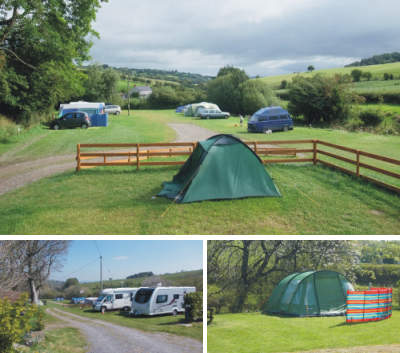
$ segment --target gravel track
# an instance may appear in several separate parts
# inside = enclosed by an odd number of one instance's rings
[[[8,192],[38,180],[42,178],[50,176],[74,169],[76,165],[75,154],[47,157],[31,161],[15,163],[11,163],[10,159],[15,154],[14,150],[0,156],[0,161],[7,164],[0,167],[0,195],[4,194]],[[207,138],[217,133],[192,124],[181,123],[183,124],[168,124],[177,134],[176,142],[199,141]],[[17,150],[21,150],[28,147],[39,138],[34,141],[31,141]]]
[[[190,338],[163,333],[146,332],[121,326],[100,320],[90,319],[54,308],[47,310],[49,314],[65,322],[67,326],[79,329],[86,339],[89,344],[88,353],[109,353],[113,352],[124,353],[202,353],[202,342]]]

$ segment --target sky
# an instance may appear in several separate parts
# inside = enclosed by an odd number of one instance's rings
[[[219,68],[228,65],[242,68],[251,76],[263,76],[305,71],[309,64],[318,69],[341,67],[354,61],[374,55],[399,50],[398,43],[400,2],[396,0],[250,0],[111,0],[99,10],[94,27],[102,38],[94,41],[91,53],[94,62],[120,67],[164,69],[212,75],[216,75]]]
[[[183,270],[198,270],[203,268],[202,263],[203,252],[202,251],[202,241],[181,240],[177,241],[170,240],[148,241],[133,240],[125,241],[112,240],[106,241],[91,241],[72,241],[67,255],[62,262],[64,266],[58,271],[53,271],[49,279],[64,281],[68,278],[75,277],[81,282],[98,281],[100,277],[100,253],[103,257],[103,279],[122,279],[135,273],[151,271],[156,274],[172,273],[179,272]]]

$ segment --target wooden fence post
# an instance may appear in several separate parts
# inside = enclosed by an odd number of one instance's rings
[[[358,178],[360,175],[360,152],[358,149],[356,152],[356,174]]]
[[[136,162],[137,169],[141,168],[140,167],[139,150],[140,146],[138,143],[136,146],[137,149],[136,154],[137,161]]]
[[[317,161],[317,140],[313,140],[313,165],[316,165]]]
[[[80,163],[81,165],[80,158],[80,144],[77,144],[77,164],[76,171],[79,172],[81,168]]]
[[[254,151],[257,155],[258,150],[257,152],[257,143],[255,140],[254,145]]]

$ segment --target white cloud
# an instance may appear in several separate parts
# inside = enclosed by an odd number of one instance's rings
[[[369,1],[367,5],[364,0],[339,1],[335,0],[246,0],[152,0],[142,1],[114,0],[104,4],[99,13],[95,27],[101,36],[101,41],[95,41],[92,51],[93,60],[111,65],[144,68],[174,69],[215,75],[220,67],[229,64],[242,67],[252,75],[292,72],[296,67],[300,68],[306,62],[317,67],[340,66],[369,55],[398,50],[396,39],[400,28],[398,18],[399,2],[394,0],[386,0],[385,5],[376,0]]]
[[[127,256],[116,256],[111,258],[114,260],[117,261],[124,261],[129,259],[129,257]]]

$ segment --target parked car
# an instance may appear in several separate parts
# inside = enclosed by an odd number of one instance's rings
[[[74,128],[76,127],[87,128],[91,126],[90,120],[88,114],[84,112],[80,111],[75,111],[77,112],[70,112],[66,113],[59,118],[54,120],[50,123],[50,128],[54,130],[58,130],[62,128]]]
[[[228,118],[230,117],[230,113],[226,112],[221,112],[220,110],[216,109],[202,109],[200,113],[199,112],[199,117],[202,119],[223,119]]]
[[[111,114],[118,115],[121,113],[121,107],[117,105],[106,105],[104,109],[105,113],[107,113]]]
[[[293,128],[293,121],[288,111],[279,106],[271,107],[262,108],[252,115],[248,122],[248,132],[267,132],[268,130],[273,131],[281,130],[286,131]]]

